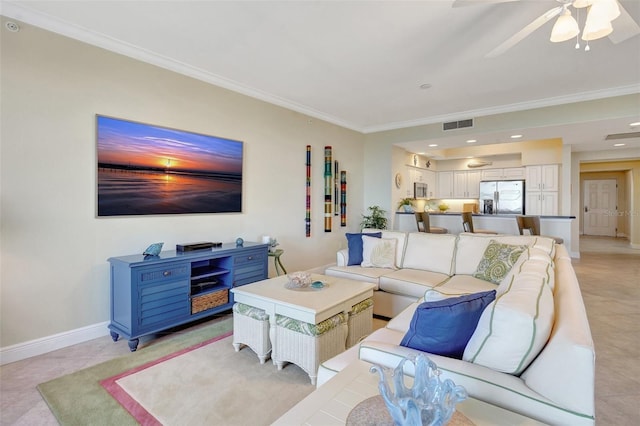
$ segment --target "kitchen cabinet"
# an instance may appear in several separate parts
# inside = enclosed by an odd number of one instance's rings
[[[482,170],[482,180],[487,180],[491,181],[500,180],[518,180],[526,178],[525,168],[521,167],[515,167],[511,168],[488,169]]]
[[[559,190],[560,186],[559,181],[559,165],[539,165],[526,167],[526,213],[532,215],[558,215],[558,211]]]
[[[559,165],[552,165],[526,166],[526,185],[528,190],[535,191],[559,191]]]
[[[454,193],[453,198],[479,198],[479,185],[481,178],[481,171],[455,171],[453,178]]]
[[[558,201],[559,193],[551,191],[527,191],[525,210],[527,215],[558,216]]]
[[[454,172],[450,171],[437,172],[437,188],[438,186],[437,194],[436,198],[453,198],[454,178]]]

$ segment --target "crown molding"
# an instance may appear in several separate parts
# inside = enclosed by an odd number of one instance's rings
[[[465,118],[475,118],[485,116],[605,98],[631,94],[640,93],[640,84],[555,97],[442,115],[426,117],[419,119],[368,126],[347,121],[326,113],[243,84],[142,48],[113,38],[84,27],[73,24],[9,1],[1,1],[0,6],[0,15],[13,19],[89,44],[196,79],[217,86],[342,127],[365,134],[433,124]]]

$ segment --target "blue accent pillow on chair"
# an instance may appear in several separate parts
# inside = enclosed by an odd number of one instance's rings
[[[410,328],[402,340],[401,345],[430,353],[458,359],[462,359],[465,348],[476,328],[483,310],[495,299],[496,291],[492,290],[458,297],[453,297],[433,302],[423,302],[417,307],[410,324]]]
[[[362,235],[374,237],[381,238],[382,234],[383,233],[379,232],[374,233],[345,233],[348,243],[348,266],[355,265],[360,266],[363,260],[363,246]]]

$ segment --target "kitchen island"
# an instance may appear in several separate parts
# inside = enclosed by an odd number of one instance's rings
[[[574,258],[574,250],[572,250],[571,233],[571,224],[576,216],[540,216],[540,231],[542,235],[557,237],[562,238],[566,247]],[[501,234],[507,234],[518,235],[519,232],[515,217],[517,215],[501,214],[492,215],[484,214],[474,214],[473,219],[474,227],[476,228],[492,230]],[[445,213],[435,212],[430,212],[430,226],[446,228],[449,233],[457,234],[463,232],[461,213],[457,212],[449,212]],[[393,225],[393,229],[407,232],[417,232],[418,230],[414,213],[400,212],[396,212]],[[575,257],[579,257],[578,253]]]

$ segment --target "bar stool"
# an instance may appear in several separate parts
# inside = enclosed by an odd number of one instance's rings
[[[517,215],[516,219],[520,235],[525,235],[524,232],[526,229],[530,235],[540,235],[540,220],[539,216],[533,216]],[[557,244],[563,244],[563,238],[550,236],[547,238],[553,238]]]
[[[464,232],[476,233],[487,234],[499,234],[496,232],[491,230],[481,229],[474,229],[472,216],[472,212],[461,212],[462,219]]]
[[[436,227],[430,227],[430,217],[428,212],[415,212],[416,221],[419,233],[420,232],[439,234],[445,234],[449,232],[446,228]]]

